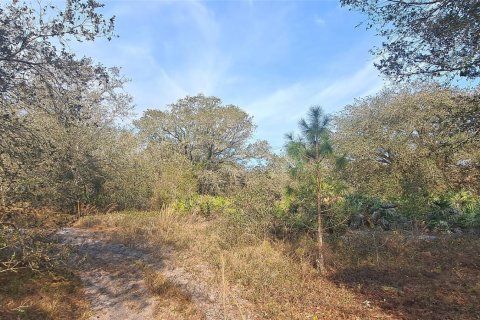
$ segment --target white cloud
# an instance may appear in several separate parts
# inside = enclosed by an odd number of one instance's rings
[[[320,17],[316,15],[314,19],[314,23],[319,26],[323,26],[327,23],[326,22],[323,18],[320,18]]]
[[[245,106],[247,111],[254,116],[255,121],[258,125],[257,135],[259,138],[266,139],[272,142],[277,149],[281,146],[283,137],[282,134],[291,131],[295,131],[297,122],[300,118],[304,117],[309,107],[316,105],[322,106],[325,112],[332,113],[340,110],[340,108],[349,103],[353,102],[354,98],[363,96],[377,92],[383,86],[383,82],[373,64],[370,62],[350,75],[334,80],[330,82],[326,79],[322,77],[307,82],[303,81],[291,84],[285,87],[277,89],[264,97],[246,104]]]
[[[75,44],[75,50],[82,55],[87,55],[109,66],[121,66],[124,74],[133,81],[126,86],[127,91],[134,96],[138,112],[154,107],[161,108],[188,94],[192,95],[201,92],[208,94],[215,94],[219,86],[223,84],[230,66],[230,58],[221,50],[220,43],[222,35],[221,28],[213,11],[200,1],[164,2],[155,1],[140,5],[127,4],[122,2],[109,2],[109,13],[117,15],[117,32],[122,36],[108,43],[102,42]]]
[[[319,104],[324,106],[327,111],[333,112],[353,98],[363,93],[370,92],[381,87],[383,83],[371,61],[360,69],[349,75],[330,82],[326,79],[322,77],[307,82],[305,81],[294,83],[282,88],[280,88],[263,98],[254,101],[248,104],[247,109],[260,120],[281,113],[291,114],[293,110],[299,107],[306,110],[309,106]]]
[[[291,27],[292,15],[295,11],[295,3],[278,6],[268,6],[263,3],[243,3],[247,12],[237,12],[242,8],[197,1],[161,1],[120,3],[111,1],[108,6],[110,13],[118,15],[117,32],[122,36],[107,44],[100,42],[83,45],[82,53],[108,65],[122,66],[126,76],[132,79],[126,90],[134,96],[138,114],[147,108],[161,108],[187,95],[193,95],[200,92],[221,97],[224,102],[237,104],[253,115],[258,126],[257,137],[268,140],[278,149],[283,142],[283,133],[297,129],[297,120],[303,116],[311,105],[322,105],[326,112],[334,112],[357,97],[376,92],[382,86],[382,82],[371,62],[349,72],[350,66],[361,64],[357,46],[352,45],[337,54],[334,59],[322,60],[322,50],[305,45],[308,50],[300,53],[293,49],[295,45],[304,44],[296,34],[298,30]],[[322,66],[323,73],[313,77],[311,72],[293,72],[289,67],[314,54],[318,56],[318,64]],[[312,12],[305,12],[305,25],[310,29],[302,35],[311,34]],[[313,22],[320,27],[326,24],[325,18],[315,15]],[[313,67],[317,60],[298,64],[299,69]],[[325,11],[329,25],[335,22]]]

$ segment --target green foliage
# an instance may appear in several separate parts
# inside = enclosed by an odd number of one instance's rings
[[[138,208],[149,209],[152,205],[152,199],[155,189],[155,172],[151,155],[147,152],[138,152],[137,147],[139,142],[137,138],[132,134],[128,132],[119,132],[111,143],[112,148],[107,153],[110,160],[110,164],[105,169],[106,180],[102,187],[97,203],[102,208],[112,204],[116,205],[117,209],[131,209]]]
[[[318,223],[316,210],[315,181],[311,178],[310,180],[290,181],[290,183],[282,195],[281,200],[277,202],[275,212],[275,231],[285,236],[298,236],[303,233],[308,233],[313,232],[318,228]],[[344,229],[348,221],[346,212],[341,209],[345,194],[348,190],[345,183],[330,175],[321,182],[322,194],[322,211],[324,227],[328,232],[339,232]]]
[[[430,209],[430,205],[428,197],[421,195],[413,195],[411,196],[398,198],[396,202],[398,204],[400,213],[406,217],[410,219],[421,221],[426,221],[428,213]]]
[[[291,158],[290,171],[292,175],[300,183],[298,189],[303,196],[304,191],[309,189],[313,184],[314,190],[311,194],[315,194],[316,200],[315,202],[317,215],[320,220],[321,210],[321,202],[322,192],[321,187],[323,174],[322,165],[325,159],[331,155],[332,149],[330,142],[330,133],[328,127],[330,120],[328,116],[324,115],[321,107],[310,107],[306,120],[302,118],[299,122],[299,127],[301,131],[301,135],[295,138],[293,134],[286,135],[287,141],[286,145],[287,155]],[[305,181],[304,185],[299,181]]]
[[[434,197],[426,197],[419,195],[415,197],[402,197],[388,202],[381,198],[369,196],[363,193],[353,193],[339,199],[331,208],[338,222],[336,231],[340,233],[346,229],[349,223],[351,228],[374,228],[379,226],[385,230],[398,229],[405,229],[410,230],[415,227],[424,230],[429,230],[445,232],[461,229],[476,228],[480,227],[480,198],[469,192],[461,191],[459,192],[450,192]]]
[[[134,122],[140,133],[147,143],[157,143],[164,142],[169,143],[193,163],[210,167],[221,163],[238,161],[247,157],[247,142],[252,136],[254,128],[252,117],[235,105],[222,105],[222,101],[216,97],[207,97],[200,94],[195,96],[188,96],[168,106],[168,111],[154,110],[147,110],[142,117]]]
[[[421,77],[426,78],[459,76],[474,79],[480,75],[480,71],[477,36],[480,31],[479,6],[478,1],[464,0],[402,1],[386,0],[341,0],[342,4],[368,15],[367,28],[375,28],[377,32],[383,39],[382,45],[373,51],[379,58],[375,64],[381,72],[398,80],[404,80],[410,77]]]
[[[358,224],[358,226],[349,226],[357,228],[364,226],[365,223],[372,221],[372,215],[380,209],[382,202],[378,197],[372,197],[359,193],[351,193],[339,198],[330,208],[326,225],[336,234],[340,234],[344,233],[351,222]],[[382,216],[375,219],[385,219],[386,217]]]
[[[157,163],[152,202],[152,206],[156,208],[171,204],[178,199],[192,197],[197,192],[197,181],[195,177],[195,168],[191,162],[189,161],[181,154],[174,153],[169,156],[165,157]]]
[[[318,237],[318,257],[323,256],[323,231],[338,234],[353,226],[387,230],[417,227],[440,231],[480,227],[480,137],[478,121],[480,117],[480,96],[478,91],[428,84],[386,88],[377,95],[358,100],[336,117],[334,130],[320,107],[310,107],[306,118],[299,121],[300,136],[288,135],[285,156],[274,155],[265,141],[251,141],[255,127],[252,117],[235,105],[224,105],[221,99],[200,94],[183,98],[161,110],[146,110],[131,129],[119,127],[119,121],[129,115],[133,100],[122,90],[126,81],[116,68],[106,69],[87,58],[77,59],[72,53],[55,51],[55,45],[65,48],[65,39],[92,40],[99,36],[111,36],[112,21],[108,22],[97,12],[101,5],[93,1],[73,0],[66,3],[66,11],[52,9],[44,22],[32,20],[38,12],[19,0],[0,7],[0,48],[0,222],[5,208],[21,203],[35,207],[51,206],[67,211],[80,211],[84,207],[99,212],[101,208],[135,209],[174,209],[176,214],[191,214],[220,219],[224,244],[254,239],[258,241],[271,237],[312,240],[315,233]],[[30,255],[38,252],[45,257],[32,238],[15,229],[3,228],[0,234],[0,252],[6,264],[19,262],[35,267],[43,262]],[[370,2],[344,1],[353,4]],[[27,245],[17,246],[23,240]]]
[[[19,93],[18,91],[26,88],[30,90],[39,86],[50,88],[52,95],[61,94],[63,90],[68,91],[64,86],[66,81],[70,86],[78,86],[83,87],[84,76],[89,73],[85,70],[96,73],[100,78],[104,68],[99,65],[94,69],[83,69],[92,63],[88,58],[78,59],[70,51],[69,40],[84,41],[92,41],[100,37],[113,38],[114,17],[107,19],[99,12],[102,5],[96,1],[74,0],[67,1],[63,7],[47,1],[40,0],[34,4],[28,1],[7,1],[0,3],[0,91],[4,100],[9,100],[34,93],[28,92]],[[33,108],[40,107],[33,104]]]
[[[138,135],[142,142],[161,160],[156,169],[158,183],[155,187],[154,203],[157,207],[184,198],[189,199],[195,192],[203,195],[228,196],[234,194],[244,185],[247,173],[245,169],[257,160],[265,166],[271,156],[268,145],[265,141],[250,142],[254,128],[252,117],[235,105],[223,105],[221,100],[216,97],[207,97],[200,94],[195,96],[188,96],[168,106],[167,111],[155,110],[147,110],[142,117],[134,122],[139,131]]]
[[[478,173],[480,138],[476,129],[476,120],[479,114],[477,92],[443,87],[436,85],[418,85],[411,87],[389,88],[374,96],[363,99],[348,107],[336,118],[335,146],[340,152],[345,154],[349,162],[344,171],[344,175],[358,191],[387,198],[405,198],[426,197],[432,194],[440,194],[453,189],[469,189],[478,193],[479,179]]]
[[[458,192],[449,192],[437,197],[431,198],[430,210],[427,216],[428,227],[435,230],[444,231],[454,230],[457,228],[471,228],[480,227],[480,197],[472,194],[471,192],[465,191],[460,191]]]
[[[179,199],[173,204],[173,208],[178,211],[191,214],[199,214],[205,217],[218,216],[225,215],[234,214],[236,211],[230,199],[221,196],[201,195],[195,195],[187,198]]]
[[[199,197],[204,200],[200,205],[200,209],[208,214],[214,213],[226,221],[224,227],[228,229],[232,228],[236,230],[224,230],[226,235],[232,235],[242,231],[246,237],[252,237],[260,239],[267,237],[270,233],[275,231],[275,227],[279,221],[278,216],[278,208],[282,198],[283,189],[288,177],[284,169],[282,160],[278,158],[272,161],[267,168],[255,168],[251,169],[246,173],[243,187],[238,189],[235,193],[227,197],[218,197],[203,196]],[[230,241],[236,241],[234,238]]]
[[[201,194],[220,195],[228,195],[236,193],[240,189],[241,189],[245,179],[245,168],[236,163],[226,163],[217,165],[213,168],[209,168],[204,166],[200,166],[196,173],[196,178],[198,182],[198,190]]]
[[[299,125],[301,132],[301,137],[295,137],[291,134],[287,136],[286,150],[290,161],[289,169],[292,179],[287,188],[287,193],[289,206],[287,210],[283,209],[278,210],[279,226],[284,233],[296,235],[306,232],[318,231],[319,243],[322,243],[321,239],[323,230],[335,231],[344,227],[344,216],[337,214],[341,211],[335,210],[332,205],[346,188],[337,175],[336,170],[342,167],[343,157],[338,157],[334,154],[329,126],[330,116],[324,115],[320,107],[311,107],[306,120],[301,118]],[[281,205],[285,209],[285,202]],[[324,225],[319,227],[319,222]]]
[[[131,97],[123,91],[124,79],[117,68],[106,68],[85,57],[77,59],[67,44],[69,40],[92,41],[99,37],[112,38],[114,18],[107,21],[99,11],[102,5],[95,1],[72,0],[62,7],[47,1],[39,1],[34,5],[28,1],[14,1],[0,5],[0,162],[0,196],[3,206],[11,206],[19,202],[28,202],[33,206],[52,206],[70,211],[77,202],[97,203],[106,179],[107,165],[110,159],[105,151],[110,141],[111,131],[116,129],[117,121],[128,114],[131,107]]]
[[[370,214],[376,210],[380,209],[382,204],[382,200],[376,197],[371,197],[367,195],[359,193],[354,193],[346,196],[340,204],[342,208],[346,215],[351,216],[358,213],[367,215]]]

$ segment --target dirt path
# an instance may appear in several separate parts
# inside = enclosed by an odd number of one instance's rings
[[[142,269],[134,266],[140,260],[145,260],[146,256],[144,252],[130,248],[120,244],[113,244],[106,242],[101,232],[84,229],[70,228],[64,228],[57,233],[62,242],[73,246],[78,254],[73,261],[78,269],[79,274],[85,286],[85,292],[92,306],[93,314],[90,319],[156,319],[156,309],[157,299],[149,292],[143,278]]]
[[[72,259],[72,265],[84,283],[86,295],[91,304],[92,312],[90,319],[113,320],[160,319],[164,320],[175,319],[203,319],[207,320],[226,319],[256,319],[259,318],[247,312],[240,315],[238,309],[230,307],[224,308],[220,293],[207,286],[194,276],[181,268],[170,267],[162,262],[152,260],[147,252],[115,243],[110,242],[105,230],[98,230],[74,228],[63,228],[57,234],[60,241],[76,249]],[[145,270],[161,274],[168,282],[169,286],[166,291],[159,294],[152,294],[151,283],[145,283],[152,280],[145,276]]]

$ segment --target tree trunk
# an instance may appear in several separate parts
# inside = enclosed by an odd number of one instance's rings
[[[325,276],[325,265],[324,258],[323,231],[323,227],[321,211],[321,174],[320,170],[319,147],[318,140],[315,144],[316,154],[315,153],[316,163],[316,207],[318,223],[317,238],[318,253],[318,257],[317,264],[321,274]]]
[[[323,227],[321,211],[321,194],[320,175],[317,170],[316,184],[317,182],[316,191],[316,204],[317,208],[318,228],[317,233],[318,259],[317,263],[321,274],[324,275],[326,270],[325,269],[324,254],[323,235]]]

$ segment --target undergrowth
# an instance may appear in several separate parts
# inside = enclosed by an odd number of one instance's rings
[[[193,302],[190,294],[183,290],[175,283],[170,280],[160,272],[154,271],[146,267],[144,269],[144,278],[148,289],[151,293],[160,298],[157,307],[157,312],[161,311],[162,316],[162,320],[177,319],[183,319],[200,320],[205,319],[205,316]]]
[[[6,273],[0,275],[0,319],[4,320],[11,319],[30,319],[34,320],[41,319],[88,319],[89,305],[86,300],[82,291],[82,285],[80,279],[67,270],[56,270],[49,272],[37,272],[27,269],[23,269],[15,273],[8,274]]]
[[[292,254],[288,245],[282,241],[276,241],[268,238],[265,233],[249,233],[247,228],[236,227],[230,218],[222,217],[208,219],[193,215],[178,215],[169,209],[158,212],[132,212],[82,218],[78,223],[80,227],[113,228],[112,239],[132,246],[145,246],[160,257],[170,260],[196,274],[212,286],[226,286],[228,292],[240,292],[242,298],[254,304],[255,310],[261,318],[266,319],[342,319],[384,318],[388,317],[377,308],[363,304],[359,298],[344,288],[338,286],[332,282],[319,276],[304,252],[297,251],[297,255]],[[233,294],[226,294],[228,304],[238,307]],[[213,271],[211,276],[204,276],[210,274],[205,268]]]
[[[269,319],[420,319],[475,319],[480,313],[477,302],[480,296],[480,239],[474,236],[460,235],[425,236],[420,234],[382,231],[374,229],[368,232],[348,232],[342,236],[329,238],[327,256],[329,262],[329,275],[324,278],[320,277],[314,267],[315,253],[315,241],[313,235],[305,235],[291,239],[276,239],[267,232],[260,232],[243,221],[227,216],[219,216],[206,218],[198,215],[178,214],[168,208],[159,212],[130,212],[100,216],[86,217],[79,221],[78,226],[114,229],[111,233],[112,239],[133,246],[144,246],[160,258],[167,259],[195,273],[213,286],[226,287],[229,292],[240,292],[242,298],[253,303],[260,318]],[[237,304],[233,295],[227,295],[227,304]],[[213,271],[211,275],[205,268]]]
[[[1,214],[0,239],[0,319],[88,319],[89,305],[82,291],[82,285],[80,279],[70,271],[66,263],[70,252],[69,248],[56,242],[52,236],[58,228],[72,222],[74,216],[47,211],[29,209],[12,211]]]

